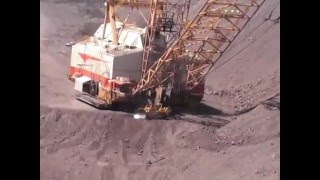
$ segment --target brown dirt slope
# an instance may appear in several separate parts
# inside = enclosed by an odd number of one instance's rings
[[[99,113],[79,111],[67,112],[63,110],[42,108],[40,134],[41,179],[161,179],[166,177],[170,179],[271,179],[278,179],[279,175],[279,111],[270,111],[261,105],[250,113],[239,117],[231,123],[219,129],[174,120],[168,121],[136,121],[124,114]]]

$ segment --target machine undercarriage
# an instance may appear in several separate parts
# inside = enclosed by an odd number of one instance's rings
[[[134,118],[139,119],[154,119],[158,118],[161,119],[165,119],[172,115],[172,106],[185,106],[189,104],[193,104],[200,103],[202,97],[189,94],[186,90],[185,92],[181,91],[177,92],[173,88],[167,87],[159,87],[148,90],[132,96],[132,94],[127,94],[123,98],[119,98],[119,93],[115,92],[111,93],[108,99],[103,99],[99,95],[99,82],[93,80],[89,80],[82,84],[82,92],[76,92],[76,99],[94,107],[101,110],[112,110],[118,107],[119,104],[125,104],[125,106],[131,106],[130,108],[135,110],[134,114]]]

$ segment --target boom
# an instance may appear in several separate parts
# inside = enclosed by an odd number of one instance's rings
[[[147,71],[143,72],[142,78],[135,89],[134,94],[161,85],[167,86],[169,84],[173,85],[177,87],[182,87],[187,90],[191,90],[201,82],[202,82],[207,74],[230,44],[237,36],[263,3],[266,0],[208,0],[193,19],[193,20],[186,24],[180,35],[171,45],[167,50]],[[185,67],[187,72],[187,76],[182,82],[177,80],[181,67]]]

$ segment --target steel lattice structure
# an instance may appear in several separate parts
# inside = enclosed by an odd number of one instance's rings
[[[189,11],[190,0],[107,0],[109,7],[109,14],[111,10],[111,14],[108,15],[113,18],[109,20],[114,22],[117,20],[123,23],[124,27],[126,25],[128,20],[131,16],[133,11],[137,10],[143,18],[147,25],[147,31],[144,43],[143,57],[141,73],[142,77],[150,67],[149,65],[155,61],[150,63],[150,55],[157,49],[158,53],[163,54],[169,45],[170,46],[173,42],[173,41],[179,37],[181,33]],[[164,37],[162,44],[155,44],[154,39],[158,32]],[[130,9],[124,18],[120,16],[121,9],[122,7],[126,7]],[[149,15],[148,20],[145,16],[141,9],[146,9],[149,8]],[[105,22],[106,24],[108,14],[106,12]],[[168,23],[172,25],[171,27],[167,27]],[[118,41],[115,36],[114,41]]]
[[[142,63],[141,78],[144,75],[149,67],[150,61],[150,54],[157,48],[160,53],[164,53],[168,46],[170,46],[173,42],[173,41],[179,37],[184,25],[188,15],[190,3],[190,0],[152,0],[150,7],[150,12],[148,20],[148,25],[144,45],[143,59]],[[157,33],[162,35],[167,38],[163,40],[163,44],[157,46],[154,42],[154,38]]]
[[[196,16],[189,22],[185,26],[180,35],[171,45],[167,50],[148,70],[143,71],[142,78],[134,92],[135,93],[149,89],[159,85],[178,84],[175,78],[178,72],[177,67],[185,66],[187,72],[187,76],[183,82],[179,82],[179,86],[184,88],[190,90],[196,86],[201,82],[223,53],[264,2],[266,0],[208,0],[203,6]]]

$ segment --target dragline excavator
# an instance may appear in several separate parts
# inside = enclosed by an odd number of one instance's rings
[[[104,2],[105,12],[104,21],[93,36],[88,37],[72,45],[71,58],[71,63],[69,68],[68,77],[75,82],[74,88],[76,92],[77,99],[98,108],[110,109],[115,105],[121,103],[128,103],[143,104],[141,110],[148,119],[158,115],[163,119],[169,115],[171,106],[182,104],[199,103],[204,96],[205,78],[207,74],[228,47],[264,2],[264,0],[207,0],[197,14],[189,15],[190,0],[108,0]]]

